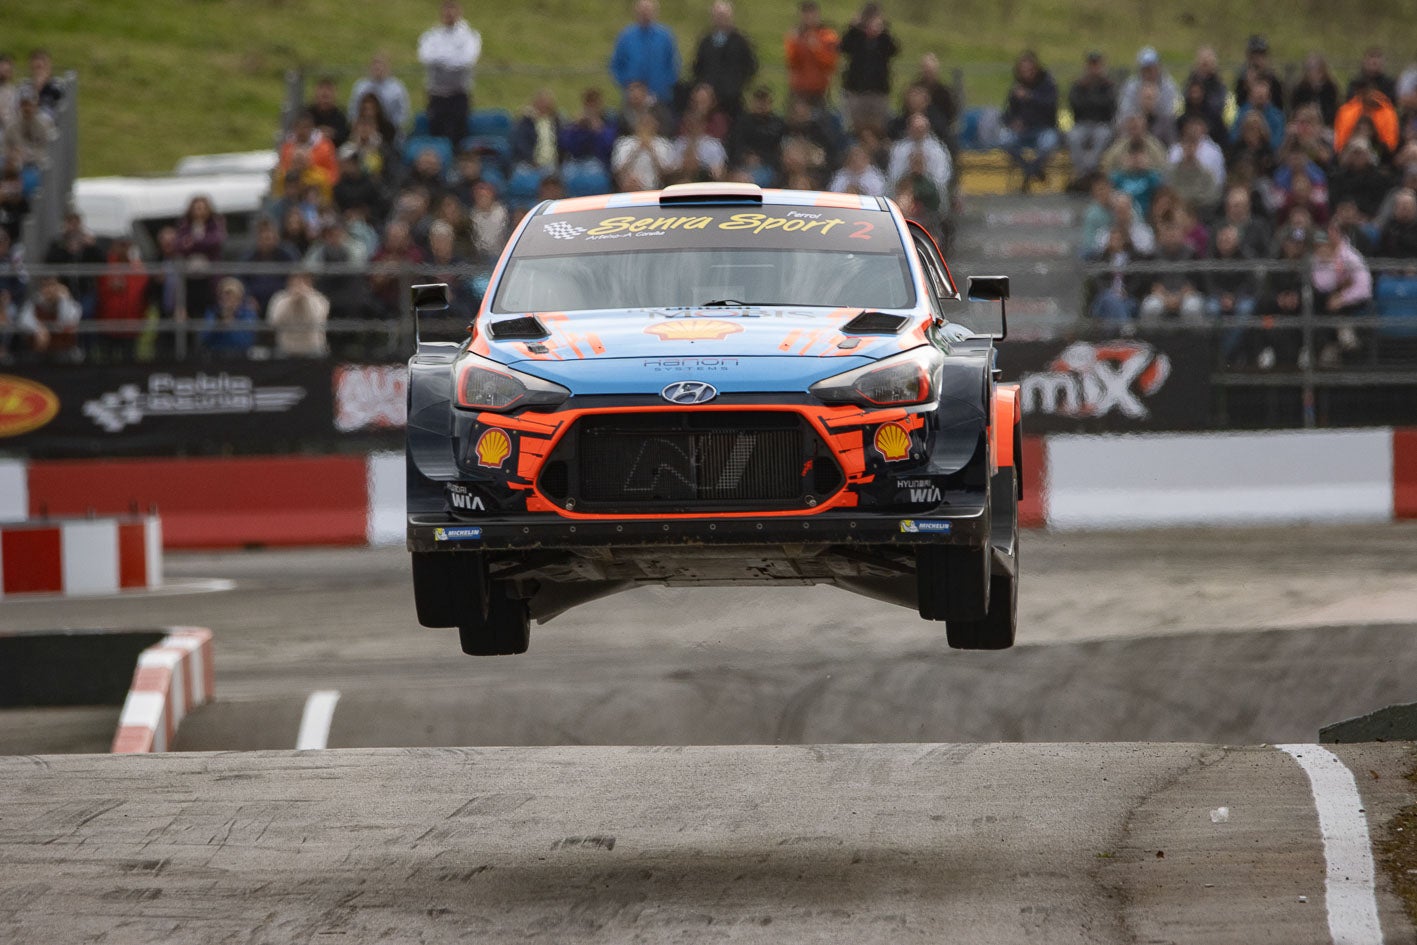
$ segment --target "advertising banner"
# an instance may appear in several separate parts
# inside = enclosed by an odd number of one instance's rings
[[[294,360],[215,365],[153,364],[130,366],[54,365],[0,369],[0,452],[37,457],[208,455],[231,453],[292,453],[336,450],[350,433],[361,433],[360,445],[368,446],[371,433],[395,442],[394,425],[401,424],[402,396],[393,407],[397,384],[364,382],[349,399],[342,424],[336,414],[336,379],[347,369],[363,367]],[[396,376],[402,365],[376,367]]]
[[[1212,340],[1209,334],[1191,332],[1108,340],[1005,341],[999,348],[999,364],[1005,381],[1019,382],[1025,431],[1031,434],[1054,432],[1127,432],[1204,429],[1212,424]]]
[[[130,366],[59,365],[0,368],[0,453],[38,458],[301,453],[400,448],[406,417],[407,369],[404,363],[361,364],[292,360],[233,362],[229,364],[153,364]],[[1206,334],[1180,333],[1112,340],[1007,341],[999,347],[999,364],[1005,380],[1020,382],[1026,432],[1115,432],[1205,429],[1212,424],[1211,339]]]

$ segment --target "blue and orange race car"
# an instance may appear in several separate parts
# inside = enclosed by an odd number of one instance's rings
[[[825,584],[915,609],[924,619],[944,621],[950,647],[1005,648],[1016,638],[1018,503],[1023,484],[1017,390],[996,382],[995,342],[1006,334],[1007,277],[975,277],[963,300],[933,239],[888,200],[843,194],[764,190],[746,184],[676,185],[661,191],[558,200],[539,205],[520,222],[491,277],[479,315],[450,342],[432,338],[449,289],[435,284],[412,290],[419,343],[410,365],[407,447],[408,539],[419,622],[428,627],[457,627],[467,654],[518,654],[528,647],[530,617],[541,623],[579,604],[640,585]]]

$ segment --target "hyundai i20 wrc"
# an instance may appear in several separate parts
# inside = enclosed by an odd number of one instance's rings
[[[491,276],[478,316],[448,341],[434,334],[449,294],[444,284],[413,287],[419,346],[410,363],[407,441],[407,514],[418,621],[428,627],[458,627],[464,652],[485,655],[525,652],[531,619],[544,622],[581,603],[639,586],[828,585],[915,610],[925,619],[943,621],[949,646],[970,649],[1008,648],[1015,638],[1018,567],[1018,502],[1023,486],[1017,389],[997,383],[995,342],[1006,334],[1007,277],[975,277],[963,299],[933,239],[888,200],[853,195],[769,190],[734,184],[676,186],[661,191],[566,199],[541,204],[523,218]]]

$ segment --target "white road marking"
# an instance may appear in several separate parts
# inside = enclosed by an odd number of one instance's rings
[[[1370,838],[1362,801],[1353,774],[1335,754],[1316,745],[1290,744],[1274,746],[1295,759],[1308,776],[1318,815],[1327,868],[1326,899],[1330,934],[1335,945],[1381,945],[1383,938],[1375,897],[1374,870]]]
[[[295,750],[320,749],[326,748],[335,707],[340,697],[339,690],[321,690],[312,692],[307,699],[304,707]]]

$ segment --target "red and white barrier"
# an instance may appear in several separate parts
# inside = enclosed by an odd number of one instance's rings
[[[1150,527],[1417,518],[1417,430],[1373,429],[1124,435],[1057,435],[1024,438],[1025,497],[1021,518],[1025,525],[1068,529]],[[81,515],[91,507],[102,513],[137,507],[161,506],[165,544],[170,548],[390,544],[404,541],[404,454],[378,453],[367,456],[253,457],[35,462],[21,467],[29,514]],[[13,465],[0,465],[0,485],[16,476]]]
[[[21,521],[28,517],[28,480],[26,464],[22,460],[0,459],[0,522]]]
[[[174,628],[159,644],[143,650],[138,659],[132,683],[124,703],[112,748],[112,753],[142,753],[167,751],[172,744],[181,720],[193,708],[211,701],[214,695],[214,667],[212,657],[212,632],[203,628]]]
[[[1037,441],[1032,469],[1025,467],[1026,482],[1037,497],[1033,523],[1060,529],[1080,529],[1385,521],[1417,517],[1417,431],[1376,428],[1351,430],[1311,430],[1130,435],[1053,435]]]
[[[162,526],[158,516],[134,516],[130,517],[41,520],[0,523],[0,599],[15,594],[44,593],[68,596],[112,595],[122,590],[158,588],[162,583]]]

